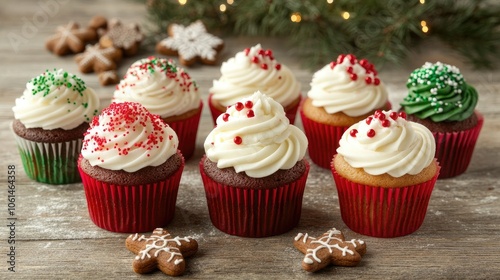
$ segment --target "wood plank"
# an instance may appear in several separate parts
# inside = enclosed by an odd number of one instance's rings
[[[416,233],[403,237],[386,239],[363,236],[349,230],[342,221],[338,205],[338,198],[330,171],[312,165],[303,202],[303,213],[298,227],[283,235],[259,239],[235,237],[222,233],[211,224],[208,214],[205,196],[198,169],[198,162],[203,153],[203,142],[212,127],[209,110],[205,106],[198,135],[196,151],[192,159],[186,163],[179,192],[175,218],[167,228],[175,235],[196,237],[200,246],[198,254],[187,260],[188,268],[185,276],[189,278],[248,279],[296,279],[314,276],[299,267],[304,255],[293,247],[293,238],[299,232],[306,232],[313,236],[321,234],[333,226],[341,229],[348,238],[359,238],[367,241],[368,251],[360,265],[354,268],[330,267],[314,275],[318,278],[359,279],[415,278],[430,279],[491,279],[500,277],[500,160],[500,70],[488,71],[477,71],[456,60],[443,45],[431,41],[432,51],[414,54],[403,66],[390,66],[379,71],[390,92],[390,99],[396,108],[406,93],[405,85],[408,74],[427,60],[457,61],[467,81],[475,86],[481,95],[477,109],[485,116],[485,123],[469,168],[466,173],[455,178],[437,181],[424,224]],[[130,268],[134,255],[125,249],[124,242],[128,235],[109,232],[96,227],[88,217],[85,196],[81,184],[54,186],[31,181],[24,173],[9,126],[13,118],[11,109],[17,97],[21,95],[27,81],[47,68],[61,67],[78,75],[78,70],[72,56],[56,57],[44,49],[43,42],[57,26],[72,20],[85,24],[93,15],[100,14],[125,20],[146,23],[145,10],[141,3],[133,1],[31,1],[29,5],[17,5],[15,1],[5,2],[0,12],[3,34],[21,34],[28,39],[15,50],[10,40],[0,40],[0,161],[0,221],[7,224],[7,165],[16,165],[16,274],[7,271],[9,228],[1,226],[0,251],[0,278],[15,277],[30,279],[139,278]],[[267,38],[233,37],[225,38],[226,46],[221,61],[228,59],[237,51],[260,42],[264,47],[273,49],[277,59],[291,68],[301,82],[304,94],[308,90],[312,71],[302,66],[287,47],[279,39]],[[203,100],[207,104],[208,90],[220,73],[218,67],[200,65],[187,69],[200,87]],[[40,4],[49,3],[60,3],[45,24],[39,24],[33,34],[23,35],[23,17],[30,21],[40,10]],[[93,73],[81,76],[100,96],[103,107],[109,104],[114,87],[101,87]],[[134,60],[154,53],[150,47],[142,50],[138,56],[124,60],[118,69],[121,75]],[[151,274],[150,279],[165,279],[164,274],[158,272]]]

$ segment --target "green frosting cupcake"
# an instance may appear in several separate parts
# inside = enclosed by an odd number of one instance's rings
[[[462,75],[457,67],[439,62],[434,64],[427,62],[420,68],[413,71],[410,76],[406,85],[409,90],[409,93],[400,104],[403,110],[408,114],[412,114],[421,119],[430,118],[433,122],[454,121],[461,121],[470,117],[474,112],[478,99],[477,91],[473,87],[466,83]]]

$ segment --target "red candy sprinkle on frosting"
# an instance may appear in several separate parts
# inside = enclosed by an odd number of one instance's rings
[[[355,69],[354,69],[353,65],[358,64],[364,69],[366,75],[370,75],[371,76],[366,76],[364,80],[367,85],[373,85],[377,86],[381,83],[377,76],[377,72],[372,64],[366,59],[362,59],[358,61],[355,55],[351,54],[340,54],[335,61],[330,62],[329,66],[333,70],[337,66],[344,63],[345,59],[352,65],[346,67],[346,71],[349,75],[350,79],[353,81],[357,81],[360,73],[355,73]]]
[[[234,138],[234,142],[236,145],[240,145],[242,142],[242,138],[239,136],[235,136]]]
[[[252,63],[257,64],[259,65],[261,69],[266,70],[268,70],[270,66],[270,62],[272,63],[274,60],[273,51],[269,49],[265,50],[261,49],[257,52],[258,53],[250,58],[250,59]],[[246,56],[249,56],[250,54],[251,49],[250,48],[246,48],[245,47],[244,52]],[[279,71],[281,68],[281,64],[277,63],[275,63],[274,68]]]
[[[146,131],[146,141],[139,141],[130,146],[125,140],[123,143],[115,142],[111,148],[117,150],[119,155],[127,155],[132,148],[138,148],[147,150],[151,150],[160,146],[158,144],[166,140],[163,137],[164,130],[167,125],[161,120],[160,116],[151,113],[139,103],[127,102],[121,103],[112,103],[102,111],[100,115],[95,117],[90,124],[90,128],[85,132],[82,149],[85,150],[89,149],[89,144],[93,141],[96,145],[91,152],[98,151],[109,150],[110,148],[108,143],[112,142],[121,135],[126,136],[132,132],[134,132],[142,127],[150,126],[153,129],[150,131]],[[102,130],[111,133],[113,136],[109,139],[102,135],[95,134],[91,135],[91,129],[97,126],[105,126]],[[173,135],[169,135],[168,139],[172,141]],[[100,123],[106,119],[107,123]]]

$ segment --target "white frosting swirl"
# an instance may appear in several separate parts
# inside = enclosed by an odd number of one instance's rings
[[[425,168],[429,166],[433,160],[435,155],[435,140],[431,132],[424,126],[414,122],[406,121],[405,117],[398,116],[397,112],[389,111],[377,111],[374,115],[351,126],[343,135],[339,143],[340,147],[337,150],[338,154],[342,155],[347,163],[356,168],[362,168],[367,173],[373,175],[378,175],[386,173],[394,177],[400,177],[406,174],[414,175],[419,173]]]
[[[220,115],[217,120],[217,125],[206,138],[204,146],[207,157],[220,168],[234,167],[236,172],[245,172],[249,177],[258,178],[270,175],[280,169],[290,169],[304,157],[308,143],[306,136],[301,130],[290,124],[286,117],[282,106],[271,98],[260,92],[256,92],[249,97],[243,99],[227,109],[226,113]]]
[[[355,58],[352,60],[344,58],[341,63],[333,62],[314,73],[312,80],[310,84],[311,88],[307,95],[312,99],[312,105],[316,107],[323,107],[327,113],[332,114],[342,112],[349,116],[354,117],[360,116],[371,112],[376,109],[384,108],[388,100],[388,93],[384,84],[378,78],[372,64],[363,59],[362,66]]]
[[[57,129],[59,128],[69,130],[77,127],[85,122],[89,122],[98,112],[100,104],[99,98],[92,88],[86,87],[84,81],[72,74],[61,69],[57,70],[55,69],[51,71],[47,70],[40,75],[30,80],[27,84],[22,96],[15,100],[15,106],[13,107],[14,117],[24,124],[28,128],[41,128],[47,130]]]
[[[161,119],[158,115],[151,114],[146,108],[138,103],[125,102],[121,103],[112,103],[109,107],[105,108],[99,116],[94,119],[84,137],[81,155],[93,166],[99,166],[106,169],[113,170],[123,170],[129,172],[134,172],[142,168],[149,166],[157,166],[162,164],[171,156],[177,152],[178,144],[178,139],[176,133],[166,124]]]
[[[234,57],[223,63],[221,67],[221,76],[219,80],[214,80],[213,85],[209,92],[213,94],[212,98],[224,106],[228,106],[232,105],[241,99],[250,96],[257,91],[264,93],[285,107],[291,104],[300,97],[301,86],[288,67],[280,64],[275,60],[271,51],[262,49],[260,44],[253,47],[237,53]]]
[[[180,115],[184,113],[198,108],[201,100],[198,89],[195,83],[184,69],[177,66],[171,61],[163,58],[148,57],[137,61],[131,65],[117,87],[114,93],[114,102],[122,102],[127,101],[140,103],[153,113],[159,115],[163,118]]]

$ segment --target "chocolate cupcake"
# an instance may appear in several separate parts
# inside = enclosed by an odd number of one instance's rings
[[[436,143],[436,156],[442,167],[439,178],[447,178],[456,176],[465,172],[470,162],[476,142],[484,121],[483,116],[475,110],[478,100],[478,94],[474,87],[467,83],[457,67],[439,62],[433,64],[428,62],[420,68],[413,71],[407,81],[408,94],[401,103],[401,110],[407,113],[408,119],[426,126],[433,133]]]
[[[77,168],[77,160],[82,144],[83,135],[89,126],[88,122],[97,114],[100,106],[99,99],[94,90],[86,86],[84,81],[76,76],[61,69],[46,70],[46,71],[28,82],[22,96],[16,99],[16,103],[13,109],[15,119],[12,124],[12,129],[22,161],[25,172],[30,178],[40,182],[52,184],[64,184],[78,182],[80,178]]]
[[[264,94],[257,92],[250,96],[240,100],[217,119],[217,125],[206,138],[204,145],[206,154],[200,162],[200,171],[204,185],[210,217],[213,224],[220,230],[229,234],[247,237],[263,237],[281,234],[290,230],[298,224],[302,207],[302,199],[310,164],[304,159],[307,146],[307,139],[302,131],[290,124],[281,105]]]
[[[152,114],[139,103],[124,102],[112,104],[103,110],[101,114],[93,120],[85,136],[78,165],[86,196],[88,209],[90,217],[97,226],[113,232],[143,232],[167,225],[172,219],[174,215],[178,189],[184,164],[184,159],[178,148],[178,139],[176,133],[156,115]]]

